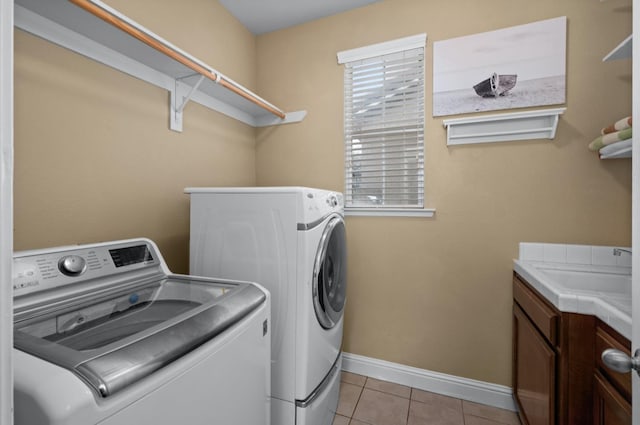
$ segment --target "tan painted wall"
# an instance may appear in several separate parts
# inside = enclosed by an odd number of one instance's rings
[[[511,272],[519,241],[532,241],[589,244],[630,244],[631,222],[631,165],[629,160],[601,161],[585,148],[601,127],[631,112],[631,61],[602,64],[600,59],[631,32],[631,1],[542,0],[535,2],[500,0],[388,0],[340,15],[258,37],[258,92],[287,110],[308,109],[308,117],[300,124],[260,130],[257,139],[257,180],[259,185],[308,185],[343,191],[343,70],[336,60],[336,52],[419,33],[427,32],[426,119],[426,205],[438,209],[434,219],[348,217],[349,279],[344,351],[421,368],[510,386],[511,326]],[[560,16],[568,16],[567,112],[561,118],[556,140],[507,143],[447,148],[441,118],[432,119],[432,42]]]
[[[255,185],[255,129],[193,103],[186,106],[184,117],[184,132],[176,133],[169,130],[168,93],[160,89],[16,29],[15,48],[15,250],[143,236],[150,237],[158,243],[173,271],[188,272],[189,197],[183,193],[184,187],[214,185]],[[251,89],[256,86],[255,37],[227,12],[219,3],[208,0],[191,0],[187,8],[182,2],[149,0],[142,1],[110,0],[109,4],[173,43]]]
[[[568,16],[568,108],[553,142],[540,141],[446,148],[441,119],[431,119],[431,68],[427,65],[426,158],[427,206],[438,208],[435,219],[379,218],[348,218],[350,273],[344,349],[349,352],[504,385],[510,385],[511,265],[519,241],[613,244],[630,244],[630,160],[602,162],[584,148],[601,126],[630,112],[630,62],[601,64],[601,58],[631,31],[630,1],[543,0],[536,2],[449,0],[392,0],[255,39],[216,2],[192,0],[188,9],[181,2],[112,0],[108,3],[286,110],[308,109],[309,115],[303,123],[256,131],[193,103],[186,107],[184,133],[168,131],[168,93],[16,30],[15,115],[15,246],[17,250],[147,235],[158,242],[173,271],[187,271],[189,198],[181,192],[186,185],[304,185],[343,190],[342,99],[342,68],[336,64],[335,52],[421,32],[428,33],[427,58],[431,58],[433,41],[560,16]]]

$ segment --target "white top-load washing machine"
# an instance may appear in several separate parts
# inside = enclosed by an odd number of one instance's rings
[[[252,283],[171,274],[155,244],[146,238],[19,252],[14,255],[13,279],[14,295],[14,409],[16,425],[117,425],[150,424],[157,425],[270,424],[270,294],[260,286]]]
[[[346,286],[346,253],[343,196],[337,192],[301,187],[265,187],[261,188],[188,188],[184,191],[191,196],[190,274],[256,281],[266,287],[272,294],[272,425],[310,424],[315,425],[330,425],[337,407]]]

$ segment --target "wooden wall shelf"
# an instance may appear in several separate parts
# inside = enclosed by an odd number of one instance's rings
[[[15,26],[23,30],[130,75],[167,90],[171,93],[170,110],[171,130],[182,131],[182,115],[186,103],[191,100],[252,126],[261,127],[302,121],[306,115],[306,111],[286,113],[208,65],[168,42],[144,27],[98,0],[15,0]]]
[[[625,142],[619,142],[611,145],[600,150],[600,159],[609,159],[632,158],[632,150],[633,138]],[[632,59],[633,41],[633,34],[630,35],[617,46],[603,58],[603,62],[624,59]]]
[[[447,131],[447,146],[456,145],[540,139],[554,139],[560,114],[564,112],[567,108],[556,108],[530,111],[469,117],[443,120],[443,124]]]
[[[633,35],[630,35],[617,46],[609,53],[603,58],[603,62],[605,61],[609,61],[621,59],[630,59],[632,56],[632,39]]]

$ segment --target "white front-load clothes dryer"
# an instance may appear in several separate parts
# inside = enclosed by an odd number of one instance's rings
[[[257,282],[270,291],[272,298],[272,359],[271,416],[273,425],[331,425],[337,407],[346,286],[346,247],[343,196],[337,192],[301,187],[270,187],[266,188],[186,188],[191,198],[190,274]]]

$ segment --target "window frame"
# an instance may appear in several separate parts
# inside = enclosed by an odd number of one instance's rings
[[[423,33],[417,35],[411,36],[340,52],[337,55],[339,64],[344,64],[402,52],[419,48],[423,49],[423,59],[426,52],[426,43],[427,35]],[[345,215],[374,216],[399,216],[422,217],[431,217],[435,214],[435,209],[424,208],[424,204],[426,201],[426,193],[423,180],[423,191],[422,195],[423,207],[418,207],[413,205],[401,206],[373,206],[369,207],[357,206],[349,206],[345,205]],[[347,189],[347,181],[346,177],[347,165],[345,156],[345,192]],[[426,167],[423,159],[422,168],[423,179]],[[424,88],[426,85],[426,79],[424,74],[422,82]],[[343,92],[346,100],[346,86],[343,86]],[[345,110],[344,112],[345,126],[347,119]],[[425,124],[423,120],[423,125],[422,130],[424,135]],[[345,148],[347,148],[346,140],[343,140]],[[423,139],[423,150],[424,148],[424,137]]]

